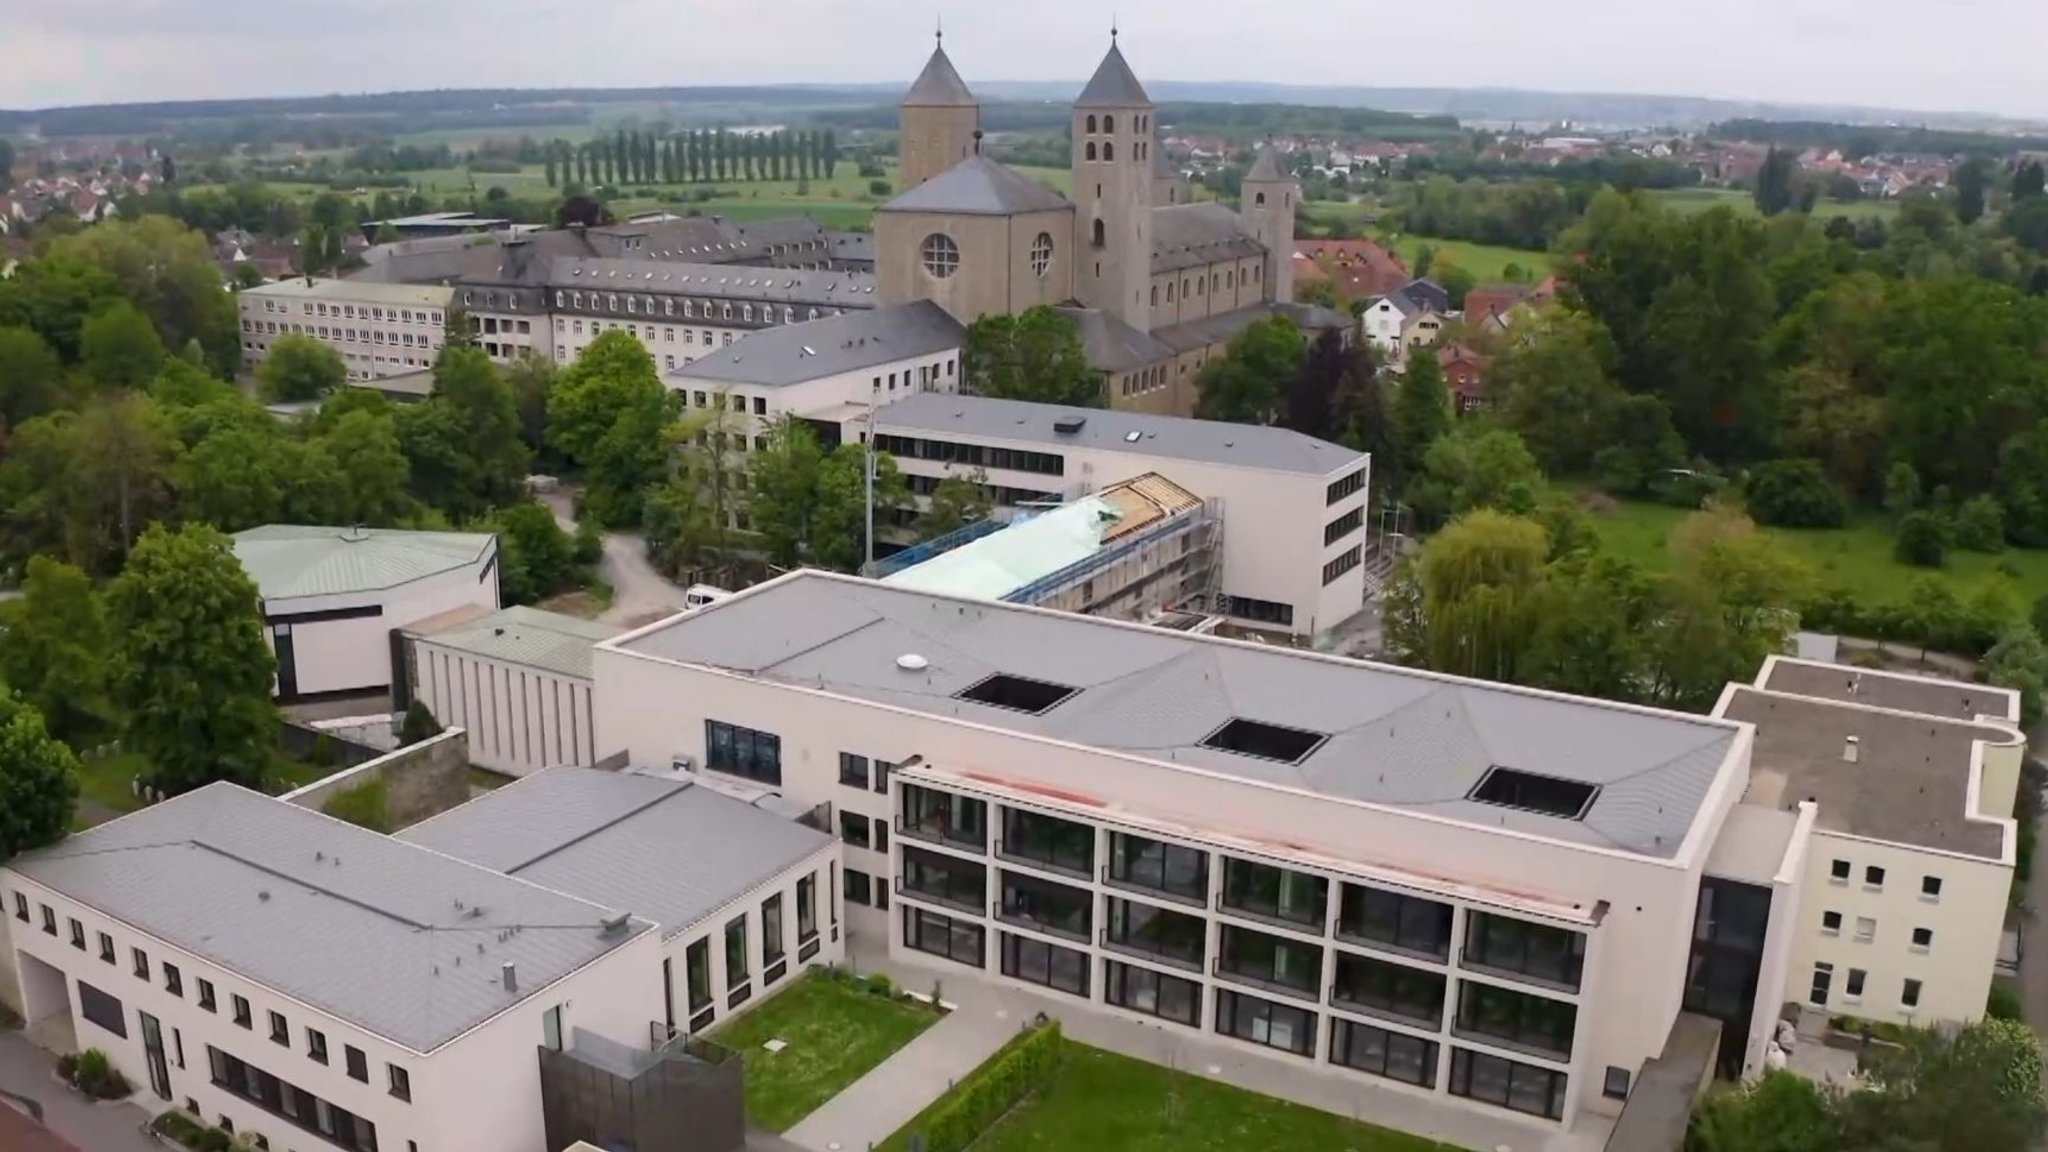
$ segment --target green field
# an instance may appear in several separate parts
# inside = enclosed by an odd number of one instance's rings
[[[863,984],[832,979],[815,970],[748,1013],[711,1033],[711,1039],[740,1053],[744,1061],[747,1112],[750,1123],[778,1134],[789,1129],[938,1021],[937,1011],[868,992]],[[785,1043],[779,1051],[769,1052],[763,1045],[774,1039]]]
[[[1478,244],[1464,241],[1405,235],[1394,241],[1394,246],[1404,262],[1412,269],[1423,246],[1434,248],[1438,265],[1448,262],[1472,274],[1480,285],[1516,280],[1508,273],[1511,265],[1520,268],[1522,282],[1535,282],[1549,273],[1550,259],[1548,253]]]
[[[1049,1088],[1019,1105],[974,1143],[975,1152],[1063,1152],[1070,1149],[1098,1149],[1102,1152],[1242,1152],[1254,1149],[1293,1152],[1455,1152],[1450,1146],[1262,1095],[1226,1083],[1064,1040],[1060,1065]],[[883,1145],[884,1152],[894,1152],[908,1143],[901,1131]]]
[[[1933,574],[1943,579],[1965,600],[1984,586],[2000,579],[2009,580],[2025,604],[2048,591],[2048,550],[2011,550],[1995,555],[1949,550],[1947,567],[1934,571],[1902,564],[1893,559],[1891,535],[1880,518],[1866,517],[1845,528],[1827,530],[1759,529],[1810,568],[1820,589],[1841,588],[1868,604],[1896,602],[1908,597],[1916,581]],[[1671,559],[1667,543],[1671,530],[1688,514],[1686,510],[1653,503],[1627,502],[1610,511],[1593,513],[1593,521],[1607,549],[1652,570],[1668,569]]]
[[[1649,195],[1671,208],[1684,213],[1700,213],[1715,207],[1729,207],[1741,214],[1753,215],[1757,212],[1752,194],[1748,190],[1713,188],[1681,188],[1649,191]],[[1889,220],[1897,215],[1900,203],[1895,200],[1865,200],[1844,202],[1824,199],[1815,206],[1813,216],[1823,220],[1838,216],[1860,219],[1874,217]]]

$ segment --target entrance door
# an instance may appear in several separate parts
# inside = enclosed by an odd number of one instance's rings
[[[151,1088],[162,1099],[169,1102],[172,1098],[167,1065],[159,1021],[153,1016],[145,1012],[138,1012],[142,1029]]]
[[[291,624],[274,624],[272,630],[274,648],[277,661],[278,693],[279,698],[289,700],[297,697],[296,668]]]

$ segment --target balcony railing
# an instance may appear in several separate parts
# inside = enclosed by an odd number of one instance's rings
[[[909,823],[900,814],[895,821],[895,829],[898,837],[945,846],[980,854],[986,854],[988,845],[988,837],[985,829],[977,833],[971,833],[952,828],[949,823],[936,821]]]
[[[1084,922],[1079,928],[1036,918],[1024,913],[997,904],[994,909],[994,915],[997,920],[1015,926],[1085,944],[1089,941],[1089,928]]]
[[[1287,984],[1225,968],[1220,957],[1211,963],[1211,974],[1217,978],[1238,984],[1282,995],[1312,1004],[1321,1004],[1321,991],[1313,985],[1305,987]]]
[[[1125,877],[1117,877],[1112,874],[1110,866],[1106,865],[1099,870],[1100,882],[1106,887],[1132,892],[1198,909],[1210,908],[1211,898],[1206,885],[1201,893],[1188,893],[1151,885]]]
[[[1412,1011],[1396,1006],[1354,998],[1341,984],[1333,984],[1328,989],[1329,1003],[1334,1007],[1359,1014],[1411,1026],[1421,1026],[1436,1030],[1441,1029],[1443,1022],[1443,1007],[1440,1002],[1433,1010],[1419,1007]]]
[[[1103,949],[1151,962],[1173,967],[1199,974],[1204,969],[1204,958],[1199,954],[1192,957],[1151,950],[1139,944],[1113,939],[1106,928],[1098,934],[1099,944]]]
[[[947,894],[927,891],[906,885],[904,878],[900,875],[894,879],[894,890],[898,896],[929,903],[980,916],[986,914],[985,897],[966,899]]]
[[[1012,849],[1003,840],[999,839],[994,842],[995,855],[1003,861],[1086,881],[1094,876],[1092,859],[1082,862],[1078,866],[1034,855],[1020,854]]]

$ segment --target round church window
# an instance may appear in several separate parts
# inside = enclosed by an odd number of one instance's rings
[[[943,234],[934,233],[925,239],[921,249],[922,262],[926,271],[936,278],[945,279],[957,272],[960,262],[959,250],[953,239]]]
[[[1052,261],[1054,246],[1053,238],[1049,233],[1041,232],[1034,241],[1030,253],[1031,266],[1035,274],[1042,279],[1047,275]]]

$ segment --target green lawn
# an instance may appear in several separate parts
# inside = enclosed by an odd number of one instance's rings
[[[79,786],[81,798],[118,814],[136,811],[144,805],[132,790],[132,781],[146,772],[147,764],[138,752],[121,752],[97,759],[80,758]],[[324,778],[340,770],[338,765],[328,766],[288,759],[281,761],[275,772],[273,783],[278,792],[289,791]],[[81,811],[74,819],[74,831],[96,822]]]
[[[743,1054],[747,1110],[751,1123],[773,1132],[785,1132],[938,1021],[936,1011],[867,993],[861,985],[836,981],[814,971],[731,1023],[714,1031],[709,1038]],[[787,1045],[778,1052],[768,1052],[762,1045],[777,1038]]]
[[[1648,194],[1679,212],[1698,213],[1719,206],[1731,207],[1741,214],[1754,214],[1756,209],[1752,192],[1743,189],[1707,188],[1654,189]],[[1868,217],[1891,218],[1897,215],[1900,203],[1895,200],[1836,201],[1823,199],[1815,207],[1813,215],[1823,220],[1839,215],[1857,219]]]
[[[1535,282],[1549,273],[1550,261],[1548,253],[1404,234],[1394,243],[1398,253],[1411,270],[1423,246],[1434,248],[1438,264],[1446,262],[1470,272],[1481,285],[1518,279],[1509,273],[1510,264],[1521,270],[1520,281]]]
[[[1261,1095],[1200,1075],[1182,1072],[1064,1040],[1062,1063],[1049,1090],[1019,1106],[975,1143],[975,1152],[1063,1152],[1084,1148],[1095,1152],[1245,1152],[1263,1150],[1294,1152],[1456,1152],[1450,1146]],[[906,1134],[900,1133],[882,1146],[895,1150]]]
[[[2026,603],[2048,591],[2048,550],[2011,550],[1995,555],[1950,550],[1947,568],[1936,571],[1903,565],[1892,557],[1893,538],[1880,518],[1865,517],[1840,530],[1761,529],[1812,569],[1821,588],[1841,587],[1867,603],[1895,602],[1908,596],[1915,581],[1933,573],[1942,577],[1965,600],[1983,586],[2001,577],[2011,580]],[[1629,502],[1612,511],[1592,515],[1606,548],[1653,570],[1668,569],[1670,558],[1667,542],[1671,530],[1688,514],[1686,510],[1652,503]]]

